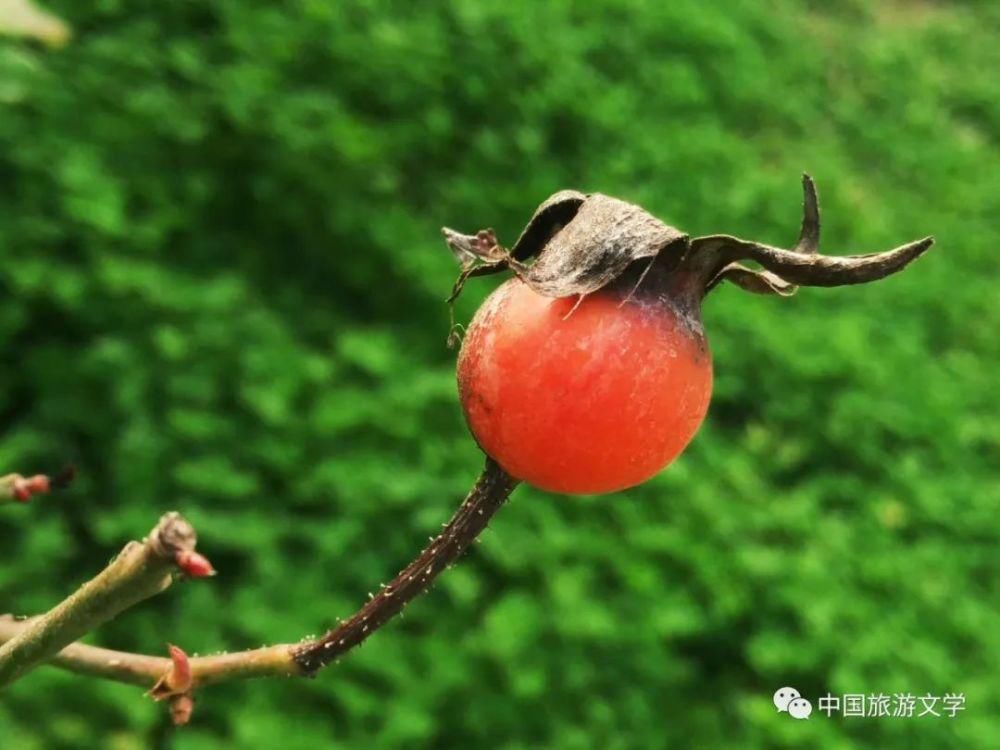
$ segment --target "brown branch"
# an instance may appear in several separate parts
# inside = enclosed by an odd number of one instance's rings
[[[320,638],[296,644],[282,644],[258,649],[187,660],[185,668],[190,670],[190,679],[180,688],[169,687],[171,673],[176,669],[176,659],[122,652],[86,645],[65,643],[36,660],[35,664],[47,662],[76,673],[156,689],[165,684],[169,686],[154,693],[154,697],[179,699],[171,705],[175,720],[186,719],[190,714],[192,690],[203,686],[230,680],[275,676],[310,676],[364,640],[402,610],[406,604],[426,590],[440,573],[452,565],[484,529],[519,483],[488,458],[485,468],[465,500],[437,537],[396,577],[346,621]],[[0,655],[12,644],[23,640],[51,617],[51,612],[43,617],[18,620],[10,616],[0,616],[0,645]],[[137,545],[140,553],[147,545]],[[175,552],[170,558],[182,556]]]
[[[61,489],[66,487],[71,483],[75,473],[74,467],[70,465],[65,467],[52,477],[42,474],[26,477],[17,473],[13,473],[0,477],[0,503],[11,501],[25,503],[29,501],[34,495],[47,493],[54,489]]]
[[[148,689],[172,669],[171,658],[125,652],[75,643],[66,647],[51,659],[48,663],[78,674],[106,679]],[[291,656],[292,644],[284,644],[252,650],[190,659],[193,688],[231,680],[271,676],[293,676],[302,673]],[[10,615],[0,615],[0,643],[5,643],[19,635],[37,618],[18,619]]]
[[[437,537],[404,569],[351,617],[318,639],[295,646],[293,657],[307,675],[314,673],[360,643],[402,610],[406,604],[425,591],[439,574],[452,565],[485,528],[493,516],[505,502],[518,483],[491,459],[487,457],[485,468],[463,503]]]
[[[25,503],[35,494],[40,494],[48,491],[49,487],[48,478],[42,474],[27,478],[19,474],[14,473],[0,477],[0,503],[9,501]]]
[[[203,557],[194,552],[196,537],[193,527],[177,513],[168,513],[162,517],[145,541],[129,543],[101,573],[47,613],[34,619],[12,639],[0,647],[0,689],[8,685],[50,659],[70,644],[131,606],[166,589],[181,565],[197,574],[211,573],[211,567]]]

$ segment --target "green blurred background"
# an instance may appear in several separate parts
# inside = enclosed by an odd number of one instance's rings
[[[868,287],[804,291],[792,300],[754,297],[726,286],[705,307],[718,384],[708,420],[683,458],[652,483],[617,496],[572,500],[522,488],[467,558],[397,621],[315,680],[232,683],[203,691],[191,726],[174,731],[165,712],[135,689],[39,669],[0,699],[0,748],[15,750],[78,748],[658,748],[984,748],[1000,746],[1000,615],[998,611],[998,272],[1000,268],[1000,5],[989,2],[437,2],[54,0],[47,6],[71,25],[74,37],[59,50],[20,37],[0,41],[0,472],[51,470],[72,459],[82,473],[71,492],[0,509],[0,610],[34,614],[51,606],[170,508],[194,520],[220,577],[175,588],[92,635],[96,644],[161,653],[168,639],[200,654],[290,640],[323,630],[401,567],[457,505],[482,463],[458,410],[444,301],[457,270],[437,230],[493,226],[509,244],[540,200],[566,186],[625,197],[693,234],[728,232],[787,246],[798,231],[800,171],[815,175],[823,202],[826,252],[871,252],[934,233],[940,246],[902,275]],[[812,699],[828,692],[965,692],[967,709],[956,718],[789,718],[774,711],[771,693],[790,684]],[[496,281],[471,283],[457,313],[465,321]]]

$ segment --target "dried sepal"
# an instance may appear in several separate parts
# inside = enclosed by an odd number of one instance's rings
[[[495,262],[468,266],[462,270],[459,276],[453,286],[452,291],[446,301],[450,304],[454,302],[458,297],[468,279],[474,277],[488,275],[506,270],[510,267],[507,259]]]
[[[622,278],[626,282],[633,267],[643,269],[636,286],[643,282],[654,258],[660,271],[655,276],[663,291],[683,297],[683,302],[694,303],[724,280],[754,293],[790,296],[798,286],[834,286],[865,283],[896,273],[926,251],[934,242],[929,237],[886,252],[851,256],[827,256],[819,253],[820,227],[819,203],[814,181],[803,174],[803,212],[798,242],[789,250],[721,234],[689,239],[685,233],[665,224],[636,205],[600,194],[585,195],[574,190],[556,193],[540,205],[510,252],[501,247],[491,229],[469,236],[445,229],[447,242],[464,266],[449,301],[454,301],[468,278],[510,270],[541,295],[557,298],[588,295]],[[754,260],[763,270],[754,270],[739,261]],[[524,262],[537,256],[533,263]]]
[[[520,277],[539,294],[551,297],[562,297],[591,294],[619,277],[635,262],[655,257],[670,246],[680,255],[686,250],[687,235],[673,227],[666,225],[638,206],[600,194],[593,194],[584,201],[570,222],[553,236],[535,262]]]
[[[443,226],[441,231],[449,248],[462,267],[461,271],[446,302],[449,307],[449,334],[447,340],[448,348],[454,348],[461,340],[460,326],[456,325],[454,318],[454,303],[460,295],[469,278],[497,273],[519,265],[499,243],[492,229],[481,230],[473,235],[464,234]]]
[[[881,279],[900,271],[930,248],[934,241],[931,236],[885,252],[844,256],[823,255],[819,253],[820,229],[819,204],[814,182],[809,175],[803,175],[803,216],[799,239],[791,251],[726,235],[714,235],[692,239],[688,264],[706,280],[705,291],[711,290],[722,280],[729,280],[750,291],[760,291],[773,286],[770,292],[787,296],[794,293],[796,286],[835,286],[859,284]],[[751,260],[760,264],[766,271],[756,272],[738,264],[738,260]],[[774,285],[775,279],[782,283]]]
[[[472,235],[467,235],[445,227],[441,229],[447,244],[464,270],[469,269],[479,263],[489,264],[506,261],[508,257],[507,251],[499,245],[493,229],[483,229]]]
[[[680,256],[686,249],[687,235],[663,223],[638,206],[600,194],[585,196],[575,191],[563,191],[550,197],[537,210],[513,249],[508,251],[499,245],[492,230],[482,230],[474,235],[465,235],[446,228],[442,230],[448,245],[464,266],[448,300],[453,303],[469,278],[510,269],[536,291],[545,296],[562,297],[592,293],[620,276],[635,262],[655,257],[667,246],[676,247]],[[529,266],[521,261],[536,254],[538,258]]]
[[[706,294],[723,281],[728,281],[751,293],[767,295],[791,296],[797,291],[798,286],[769,271],[758,271],[750,268],[739,262],[732,262],[725,266],[710,280],[705,289]],[[818,254],[821,230],[818,198],[814,182],[808,174],[802,174],[803,194],[803,214],[799,236],[793,251],[801,254],[812,255]]]
[[[464,234],[443,226],[441,231],[449,248],[461,265],[462,269],[453,286],[452,291],[446,301],[449,306],[450,322],[449,347],[454,346],[458,340],[454,321],[453,304],[460,294],[469,278],[497,273],[513,267],[517,271],[523,271],[523,267],[511,257],[510,253],[498,243],[495,233],[492,229],[481,230],[473,235]]]
[[[779,276],[768,271],[756,271],[738,262],[733,262],[723,268],[707,285],[705,290],[706,294],[723,281],[728,281],[749,292],[762,295],[791,296],[797,291],[798,287],[786,281]]]
[[[540,204],[513,247],[510,254],[517,260],[524,261],[539,254],[557,232],[574,218],[588,196],[575,190],[564,190],[554,194]]]
[[[836,256],[800,253],[724,235],[716,235],[692,240],[691,254],[702,254],[709,260],[723,267],[739,259],[753,260],[788,283],[804,286],[820,286],[827,287],[860,284],[882,279],[901,270],[929,249],[935,241],[931,236],[885,252],[860,255]]]
[[[750,268],[739,262],[732,262],[721,269],[708,283],[705,288],[705,295],[723,281],[728,281],[751,293],[786,297],[794,295],[799,287],[769,271],[758,271]],[[820,237],[820,219],[818,201],[815,185],[811,177],[805,173],[802,178],[803,190],[803,214],[799,236],[793,251],[799,253],[810,255],[818,253]]]

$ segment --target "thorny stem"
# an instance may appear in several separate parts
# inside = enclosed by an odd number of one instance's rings
[[[50,659],[70,644],[131,606],[164,590],[170,585],[178,568],[177,557],[182,554],[194,554],[196,535],[190,524],[177,513],[168,513],[162,517],[144,542],[130,542],[103,571],[47,613],[33,620],[12,639],[0,647],[0,690]]]
[[[490,520],[505,502],[518,483],[491,459],[487,458],[484,470],[463,503],[443,529],[417,557],[352,616],[320,638],[301,644],[294,649],[294,659],[306,674],[313,674],[361,642],[402,610],[406,604],[426,590],[441,572],[450,566],[486,527]]]

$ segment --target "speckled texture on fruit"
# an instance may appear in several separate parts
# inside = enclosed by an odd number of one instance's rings
[[[637,485],[658,472],[680,454],[696,432],[707,411],[712,385],[711,361],[700,326],[692,329],[691,320],[662,301],[633,299],[621,305],[618,295],[603,291],[588,297],[574,310],[576,298],[553,299],[539,295],[514,278],[497,289],[480,308],[469,327],[458,361],[459,392],[467,421],[479,445],[510,474],[540,488],[567,494],[605,493]]]

